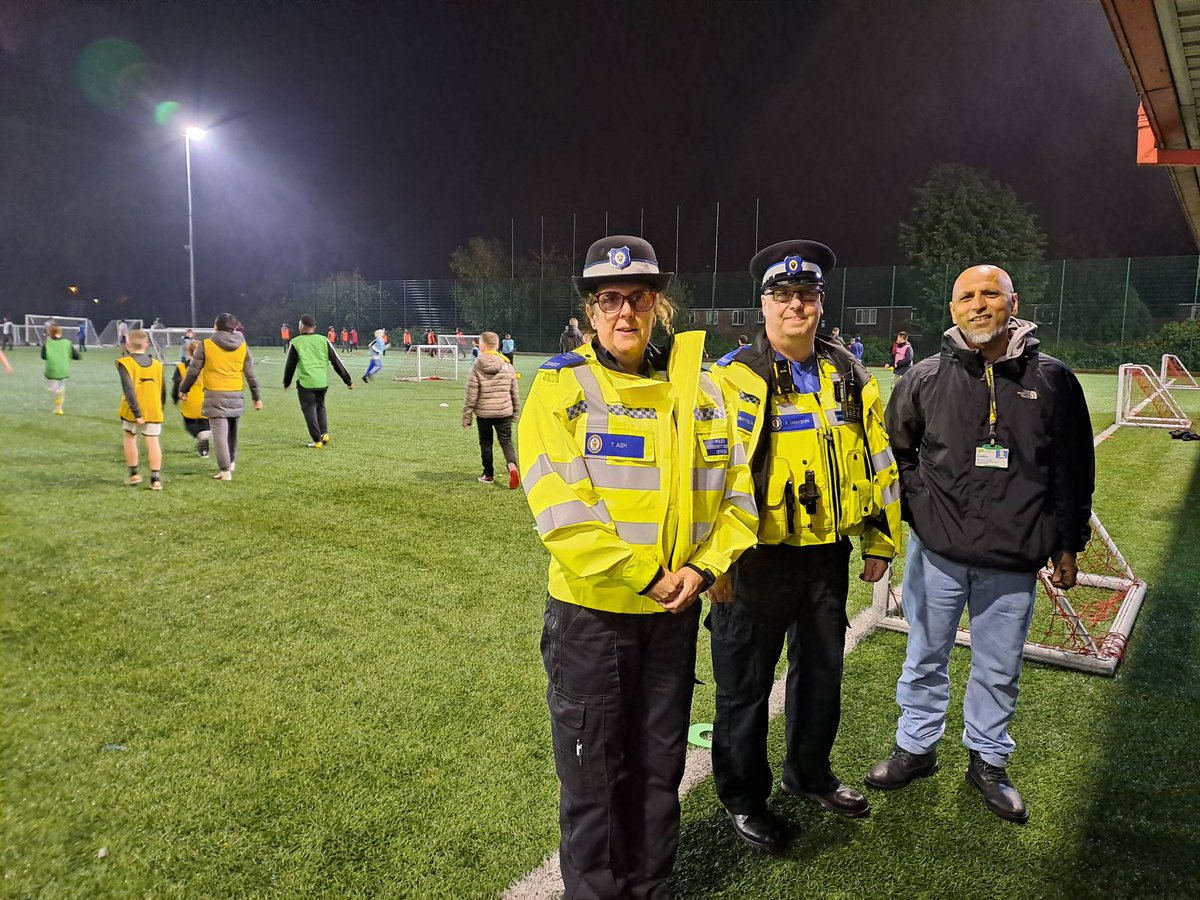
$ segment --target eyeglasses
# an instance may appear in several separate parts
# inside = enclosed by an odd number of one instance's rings
[[[627,295],[616,291],[606,291],[595,295],[595,303],[605,313],[612,314],[620,311],[627,301],[631,309],[636,312],[648,312],[654,307],[658,292],[651,290],[639,290]]]
[[[807,285],[803,286],[787,285],[782,285],[762,291],[764,295],[769,297],[781,305],[789,304],[797,299],[806,304],[822,302],[825,295],[824,290],[818,286]]]

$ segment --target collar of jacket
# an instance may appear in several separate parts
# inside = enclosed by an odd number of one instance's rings
[[[1038,325],[1030,321],[1013,318],[1009,323],[1007,331],[1009,342],[1004,355],[993,364],[993,371],[1000,374],[1011,373],[1020,373],[1028,362],[1037,354],[1041,342],[1034,335]],[[961,331],[955,324],[943,333],[942,354],[956,361],[975,377],[983,377],[985,365],[981,352],[967,342]]]
[[[674,335],[669,335],[660,348],[651,342],[647,346],[638,375],[649,378],[657,371],[667,371],[670,354],[674,340]],[[606,368],[626,374],[614,356],[600,344],[597,338],[593,338],[591,345],[595,354],[597,361]]]
[[[776,387],[774,364],[775,350],[770,343],[764,329],[757,334],[753,343],[744,348],[737,353],[736,360],[744,364],[766,382],[768,396],[773,396]],[[843,343],[819,334],[815,336],[814,349],[818,357],[828,360],[843,377],[853,371],[857,385],[865,385],[870,376],[866,368]]]

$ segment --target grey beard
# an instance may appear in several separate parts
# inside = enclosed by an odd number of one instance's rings
[[[1008,323],[1006,322],[992,331],[984,334],[963,332],[964,336],[969,343],[981,346],[988,344],[997,337],[1004,333],[1008,328]]]

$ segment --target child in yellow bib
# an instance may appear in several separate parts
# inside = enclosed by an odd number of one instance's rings
[[[116,364],[120,377],[123,394],[119,409],[124,435],[124,455],[130,472],[124,483],[134,485],[141,484],[137,439],[139,431],[144,436],[151,472],[150,490],[162,490],[161,469],[162,456],[160,443],[165,395],[162,363],[148,355],[149,336],[146,331],[139,329],[129,333],[126,346],[128,353],[117,360]]]

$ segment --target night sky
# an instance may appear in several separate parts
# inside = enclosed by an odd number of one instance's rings
[[[355,269],[369,279],[448,276],[447,256],[474,234],[507,240],[514,217],[518,254],[539,247],[539,217],[545,216],[545,242],[571,253],[573,213],[578,221],[577,254],[605,231],[644,231],[667,266],[700,273],[713,265],[714,205],[721,202],[719,270],[743,270],[755,249],[755,202],[762,202],[758,244],[796,237],[823,239],[847,265],[901,264],[896,229],[912,207],[912,189],[938,161],[967,163],[1009,183],[1037,213],[1053,258],[1190,254],[1196,251],[1164,171],[1134,166],[1136,95],[1099,4],[1089,0],[900,2],[383,3],[249,2],[39,3],[11,0],[0,7],[0,313],[64,312],[68,283],[103,301],[93,317],[107,322],[117,297],[126,296],[125,313],[184,321],[188,303],[186,194],[182,126],[191,122],[212,129],[192,150],[197,286],[202,312],[288,291],[292,282]],[[156,124],[155,108],[166,100],[181,104],[172,119]],[[96,65],[116,45],[121,66]]]

